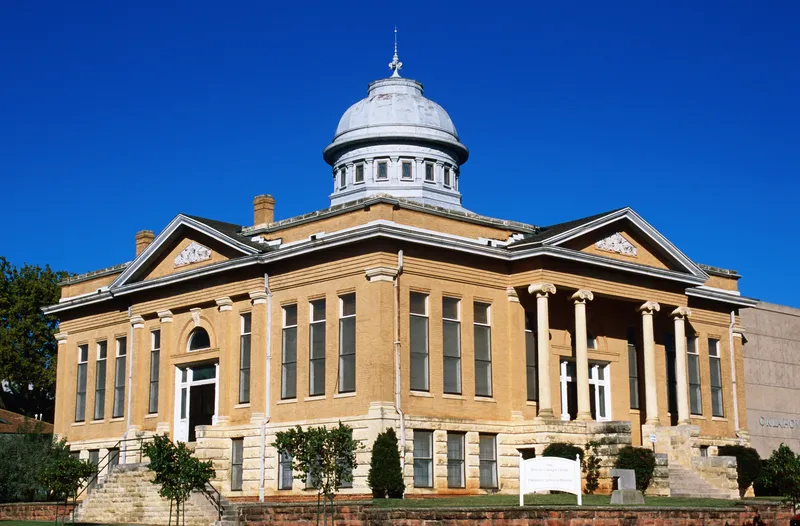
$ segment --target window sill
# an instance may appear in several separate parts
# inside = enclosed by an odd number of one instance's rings
[[[75,422],[71,424],[71,427],[78,427],[83,426],[85,425],[85,421],[81,421],[83,422]]]
[[[101,424],[105,423],[105,420],[103,419],[99,419],[101,420],[93,420],[89,422],[90,425]]]
[[[289,399],[282,399],[276,402],[276,405],[289,404],[295,403],[297,402],[297,398],[293,398]]]
[[[125,418],[124,416],[120,417],[115,417],[108,421],[111,422],[122,422],[126,419]]]
[[[304,398],[304,401],[313,401],[324,400],[326,399],[326,395],[314,395],[316,396],[311,396]]]
[[[353,392],[337,393],[333,395],[333,398],[344,398],[355,397],[357,393],[354,390]]]
[[[146,419],[150,419],[157,418],[159,416],[156,412],[155,414],[149,414],[144,417]]]
[[[250,403],[248,402],[246,403],[235,404],[234,409],[250,408]],[[232,490],[230,491],[235,491],[233,490]]]
[[[726,417],[722,417],[712,416],[712,421],[725,422],[729,421],[728,420]]]
[[[428,392],[422,391],[417,391],[411,390],[409,393],[410,396],[421,397],[433,398],[433,395]]]
[[[465,400],[465,398],[463,395],[450,393],[443,393],[442,398],[449,399],[461,400]]]
[[[529,406],[537,407],[538,406],[538,402],[534,401],[526,401],[526,405]]]
[[[474,401],[489,403],[496,403],[495,399],[491,397],[486,397],[474,396]]]
[[[703,415],[699,414],[691,414],[690,417],[691,419],[700,420],[705,420],[705,418]]]
[[[636,409],[632,408],[630,410],[630,414],[641,414],[641,410],[640,409]]]

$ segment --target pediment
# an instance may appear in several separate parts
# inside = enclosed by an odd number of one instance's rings
[[[206,236],[193,232],[186,232],[183,237],[175,240],[166,247],[162,254],[142,269],[139,280],[144,281],[162,277],[179,272],[183,272],[230,260],[237,255]]]

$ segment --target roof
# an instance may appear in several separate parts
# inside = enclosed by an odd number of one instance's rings
[[[227,237],[263,252],[269,251],[269,247],[263,243],[252,241],[250,236],[241,234],[246,227],[243,226],[211,219],[184,214],[185,216],[202,223]]]
[[[52,434],[54,430],[53,424],[41,421],[39,421],[21,414],[12,412],[4,409],[0,409],[0,434],[14,434],[18,433],[18,429],[25,424],[26,421],[33,425],[41,424],[41,433],[46,434]]]
[[[623,210],[623,208],[618,208],[609,211],[566,222],[559,223],[544,227],[540,227],[536,233],[526,236],[521,240],[516,242],[511,245],[513,247],[533,245],[541,243],[552,237],[589,223],[595,220],[613,213]]]

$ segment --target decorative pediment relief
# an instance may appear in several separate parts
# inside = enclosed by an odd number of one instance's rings
[[[610,252],[632,257],[638,257],[637,248],[618,232],[596,242],[595,247],[599,250]]]
[[[175,257],[174,262],[174,267],[179,267],[211,259],[212,252],[210,248],[204,246],[196,242],[192,241],[188,246]]]

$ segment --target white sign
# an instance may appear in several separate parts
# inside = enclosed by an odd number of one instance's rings
[[[575,461],[557,457],[540,457],[523,460],[520,455],[520,506],[523,506],[523,498],[526,493],[548,490],[561,491],[577,495],[577,504],[582,505],[581,459],[577,454]]]
[[[657,435],[655,434],[650,434],[650,440],[652,443],[656,443],[657,439]]]

